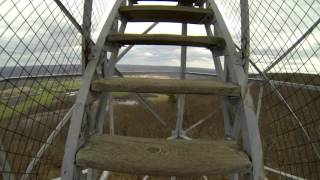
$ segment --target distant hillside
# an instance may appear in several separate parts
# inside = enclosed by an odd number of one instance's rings
[[[13,77],[28,76],[45,75],[49,75],[68,74],[74,74],[81,73],[81,66],[79,65],[47,65],[45,66],[27,66],[23,67],[19,66],[13,67],[0,67],[0,77],[3,78]]]
[[[0,78],[16,77],[25,76],[49,75],[53,75],[76,74],[80,74],[81,72],[81,65],[48,65],[46,66],[41,66],[9,67],[0,67]],[[137,65],[117,65],[117,68],[122,72],[128,72],[132,73],[137,72],[137,73],[141,72],[152,73],[162,73],[179,72],[179,67],[173,66],[157,66]],[[211,69],[201,68],[187,68],[187,72],[195,72],[209,74],[215,74],[215,70]]]

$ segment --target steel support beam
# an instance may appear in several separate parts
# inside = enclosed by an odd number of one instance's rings
[[[82,74],[85,70],[85,67],[88,62],[90,58],[91,49],[92,45],[91,40],[91,30],[92,20],[91,22],[92,16],[92,6],[93,0],[85,0],[84,3],[83,19],[82,30]]]
[[[152,106],[148,101],[148,100],[143,97],[139,94],[135,93],[132,93],[132,94],[138,101],[139,102],[144,105],[149,112],[164,126],[166,126],[167,125],[165,121],[161,118],[158,112]],[[135,45],[129,45],[128,47],[123,50],[117,58],[117,62],[127,54],[134,46]],[[158,23],[156,22],[152,24],[141,34],[146,34],[150,32]],[[116,69],[116,74],[121,77],[123,77],[123,75],[117,70]]]
[[[260,83],[258,99],[257,108],[256,114],[258,118],[259,119],[261,111],[262,103],[264,89],[264,85],[261,83]]]
[[[185,107],[185,95],[179,95],[178,98],[178,111],[176,125],[176,129],[174,130],[172,138],[181,138],[185,136],[185,134],[183,130],[183,123]],[[182,80],[186,78],[186,69],[187,51],[187,47],[185,46],[181,46],[181,50],[180,73],[180,79]],[[184,23],[182,25],[182,36],[187,36],[187,25],[188,24]]]
[[[137,94],[134,96],[138,98],[136,99],[143,104],[145,105],[149,105],[150,106],[146,106],[147,110],[149,110],[154,117],[158,120],[164,125],[166,126],[166,124],[159,115],[150,104],[145,98],[138,94]],[[63,12],[69,19],[72,23],[77,29],[81,34],[83,33],[82,28],[75,19],[63,5],[60,0],[55,0],[55,1]],[[117,57],[118,61],[128,53],[134,46],[135,45],[131,45],[121,52],[121,54]],[[152,29],[159,23],[155,22],[147,29],[142,33],[145,34],[146,34],[152,30]],[[119,70],[117,69],[115,69],[117,75],[122,76],[123,76]],[[91,40],[90,40],[93,46],[95,45],[93,41]]]
[[[105,67],[104,70],[104,77],[110,77],[114,74],[115,70],[115,66],[118,60],[118,56],[120,47],[113,47],[113,51],[110,57],[110,61],[106,62],[104,62]],[[106,98],[107,98],[109,117],[109,133],[110,135],[114,135],[115,133],[114,122],[114,118],[113,99],[112,92],[108,92]],[[122,22],[119,29],[118,28],[118,19],[115,19],[113,25],[113,30],[111,31],[118,33],[124,33],[127,25],[127,23],[126,21],[122,21]]]
[[[123,50],[117,58],[117,62],[118,61],[126,55],[134,46],[135,45],[129,45],[128,47]],[[159,22],[155,22],[149,26],[142,34],[148,34],[158,23]]]
[[[185,133],[187,133],[195,128],[199,126],[214,116],[218,111],[218,109],[216,109],[216,110],[210,113],[206,116],[195,123],[185,130]]]
[[[227,136],[231,136],[231,132],[232,126],[231,121],[231,117],[228,111],[228,107],[227,103],[228,99],[227,97],[222,97],[222,108],[224,116],[224,126],[225,132]],[[223,70],[220,57],[213,53],[215,52],[211,51],[214,62],[214,64],[218,79],[222,81],[226,81],[227,76],[226,72],[227,74],[226,58],[225,61],[225,69]],[[214,27],[214,35],[211,29],[210,24],[206,24],[205,26],[206,32],[209,37],[219,36],[219,31],[218,27]]]
[[[277,86],[283,86],[295,88],[307,90],[312,91],[320,91],[320,86],[315,85],[311,85],[296,83],[282,81],[272,80],[270,78],[269,82],[270,82]],[[187,72],[187,74],[193,75],[206,76],[217,77],[217,75],[215,74],[202,73],[192,72]],[[264,79],[253,78],[249,78],[247,79],[251,82],[255,82],[253,81],[260,83],[266,83],[268,82]],[[252,60],[251,62],[250,60],[250,64],[253,64]]]
[[[277,86],[284,86],[289,87],[296,88],[313,91],[320,91],[320,86],[314,85],[310,85],[297,83],[274,80],[271,80],[270,78],[269,82],[270,82]],[[215,74],[205,73],[191,72],[187,72],[187,74],[193,75],[206,76],[217,77],[217,75]],[[249,78],[247,79],[251,82],[263,83],[267,83],[267,81],[263,78],[264,79],[254,78]],[[250,64],[254,64],[251,60],[250,63]]]
[[[279,81],[273,80],[269,80],[269,82],[277,86],[284,86],[296,88],[307,90],[314,91],[320,91],[320,86],[313,85],[309,85],[296,83],[289,82]]]
[[[2,172],[2,176],[3,180],[15,180],[15,176],[13,175],[11,165],[4,147],[1,142],[0,144],[0,171]]]
[[[149,112],[151,112],[151,113],[156,119],[157,120],[165,127],[167,127],[167,123],[163,120],[159,114],[148,100],[143,97],[139,94],[135,93],[132,93],[132,94],[140,103],[144,105]]]
[[[241,97],[243,109],[242,124],[242,130],[244,137],[243,139],[246,139],[248,143],[243,145],[249,145],[245,147],[252,159],[253,168],[251,174],[253,179],[259,179],[264,178],[263,159],[263,155],[262,146],[258,124],[258,120],[254,111],[253,102],[252,98],[247,88],[248,80],[248,76],[245,71],[231,36],[220,12],[219,9],[214,0],[208,0],[209,3],[212,10],[215,14],[216,20],[215,26],[219,27],[220,31],[226,42],[226,56],[230,57],[231,61],[230,62],[226,61],[228,65],[228,70],[230,70],[230,74],[233,71],[235,76],[231,76],[232,78],[236,76],[238,84],[242,87]]]
[[[65,115],[62,120],[61,120],[53,131],[49,136],[46,141],[47,142],[43,144],[35,156],[28,165],[24,176],[22,176],[21,180],[27,180],[33,169],[38,163],[41,159],[44,153],[49,147],[53,142],[54,140],[59,134],[62,129],[69,121],[71,117],[74,107],[73,105]]]
[[[274,84],[269,81],[271,81],[267,75],[267,74],[260,70],[255,63],[250,60],[250,64],[258,71],[262,78],[270,84],[270,86],[276,94],[280,100],[281,101],[283,102],[286,107],[292,115],[294,120],[293,123],[298,125],[301,130],[303,134],[307,139],[307,140],[312,146],[314,152],[317,158],[320,159],[320,151],[317,144],[314,142],[312,140],[307,130],[303,125],[300,119],[296,114],[289,104],[285,99],[281,93],[275,86]]]
[[[103,171],[99,179],[100,180],[107,180],[110,174],[110,172],[108,171]]]
[[[178,96],[178,109],[177,116],[176,127],[172,134],[172,136],[167,139],[181,139],[179,138],[190,140],[192,140],[186,136],[184,131],[183,130],[183,125],[185,102],[185,95],[183,94]],[[181,46],[181,51],[180,70],[180,79],[182,79],[182,80],[186,78],[186,69],[187,51],[187,47],[185,46]],[[182,36],[187,36],[187,25],[186,23],[182,23]],[[173,176],[169,179],[174,180],[178,179],[174,176]]]
[[[75,103],[75,107],[72,116],[71,122],[69,128],[65,150],[63,160],[63,164],[61,170],[61,176],[63,180],[68,180],[73,179],[74,175],[75,167],[75,156],[77,149],[78,143],[78,139],[80,134],[82,122],[83,115],[85,106],[89,92],[91,81],[92,80],[104,46],[105,40],[111,29],[112,23],[116,17],[118,13],[118,9],[124,0],[117,0],[114,5],[108,17],[106,22],[103,27],[96,44],[94,48],[96,51],[95,57],[91,60],[89,62],[84,73],[83,82],[81,86]]]
[[[135,93],[129,93],[132,94],[135,99],[146,107],[146,108],[163,126],[167,126],[166,125],[165,121],[161,118],[159,114],[147,99],[146,99],[139,94]],[[98,122],[98,133],[102,134],[102,131],[104,119],[105,108],[107,104],[107,97],[111,98],[109,95],[105,94],[100,98],[98,114],[97,116]],[[117,56],[113,63],[114,63],[118,62],[121,58],[125,56],[134,45],[130,45],[121,52],[120,55]],[[143,33],[144,34],[146,34],[150,32],[158,23],[154,23],[148,27]],[[119,76],[120,77],[124,77],[122,73],[116,69],[117,68],[113,65],[115,69],[110,72],[112,75],[115,70],[115,74]],[[109,114],[110,118],[114,116],[111,114],[113,113]],[[121,27],[122,30],[120,30],[124,32],[124,27]],[[113,59],[116,57],[114,56],[109,59]]]
[[[264,165],[264,169],[267,171],[271,172],[275,174],[277,174],[284,177],[294,180],[307,180],[307,179],[293,175],[285,172],[281,171],[265,166]]]
[[[82,31],[82,28],[76,20],[68,10],[63,4],[60,0],[54,0],[63,13],[65,14],[70,21],[80,33],[84,33]]]
[[[215,52],[211,51],[214,62],[215,70],[219,79],[221,80],[225,80],[224,70],[223,69],[221,64],[221,60],[219,56],[213,53]],[[210,24],[205,24],[205,27],[207,35],[211,38],[213,38],[215,34],[217,36],[219,36],[219,33],[217,28],[215,27],[214,31],[214,35],[213,33],[211,29]]]
[[[75,167],[74,164],[76,151],[77,151],[79,137],[82,123],[83,116],[85,111],[85,103],[87,99],[89,92],[90,83],[93,77],[96,67],[98,60],[93,60],[88,63],[82,82],[83,82],[81,86],[76,100],[72,117],[68,132],[67,140],[65,150],[61,172],[62,179],[68,180],[69,179],[73,179]]]
[[[275,61],[269,66],[264,70],[262,71],[265,73],[269,72],[269,71],[285,58],[288,54],[294,50],[306,37],[313,32],[313,31],[320,23],[320,17],[303,35],[285,52]]]
[[[92,16],[92,12],[93,0],[85,0],[84,3],[83,13],[82,34],[82,58],[81,62],[82,68],[82,73],[84,73],[86,66],[91,58],[92,56],[92,51],[91,34]],[[87,107],[86,106],[86,111],[85,116],[87,116],[87,118],[89,126],[89,133],[93,133],[91,132],[95,130],[95,127],[96,121],[92,111],[92,109],[91,105]],[[87,175],[87,179],[90,180],[96,179],[97,173],[95,169],[93,169],[89,168],[88,171]]]
[[[109,120],[109,134],[113,136],[115,134],[114,119],[114,114],[113,101],[113,97],[111,92],[109,93],[108,94],[107,99],[108,104]]]
[[[241,20],[241,56],[243,64],[244,69],[247,74],[248,74],[249,67],[249,63],[250,47],[250,34],[249,13],[249,9],[248,0],[240,0],[240,4]]]

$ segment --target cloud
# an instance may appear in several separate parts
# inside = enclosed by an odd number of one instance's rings
[[[147,65],[157,65],[162,66],[166,65],[171,66],[176,66],[180,65],[180,60],[181,48],[178,46],[160,46],[162,45],[154,46],[147,46],[137,45],[118,63],[123,64]],[[187,67],[200,67],[204,68],[213,67],[212,55],[210,51],[204,48],[187,47]]]
[[[29,1],[19,1],[14,4],[9,0],[5,0],[0,6],[0,45],[1,57],[0,66],[6,65],[8,60],[14,64],[13,58],[17,61],[21,61],[21,64],[54,63],[79,63],[81,55],[80,50],[81,39],[80,35],[52,0],[44,1],[39,0]],[[261,0],[250,2],[251,28],[251,47],[253,51],[252,58],[262,68],[267,67],[269,65],[286,50],[319,18],[319,14],[317,10],[320,6],[319,1],[313,1],[308,4],[301,2],[273,0]],[[164,65],[180,65],[180,47],[174,46],[136,46],[128,53],[120,63],[125,64]],[[315,57],[319,57],[319,41],[317,38],[320,34],[319,26],[301,45],[301,46],[288,56],[288,63],[305,65],[307,67],[313,67],[310,64],[318,64]],[[239,1],[233,0],[226,2],[220,0],[216,1],[226,18],[225,20],[236,43],[239,43],[240,26],[239,17]],[[105,21],[114,1],[94,0],[94,22],[95,26],[92,33],[95,40],[99,33]],[[213,67],[211,53],[207,49],[201,48],[188,48],[188,56],[187,65],[198,67]],[[158,33],[181,34],[181,24],[177,23],[159,23],[150,33]],[[81,25],[83,0],[64,0],[62,1]],[[126,33],[141,33],[152,23],[128,23]],[[188,35],[206,35],[205,29],[203,25],[188,25]],[[26,45],[30,48],[26,52]],[[12,55],[12,57],[8,57],[8,53]],[[149,1],[144,4],[150,4]],[[31,55],[35,56],[30,59]],[[24,44],[21,44],[21,39]],[[6,55],[4,51],[8,52]],[[14,31],[10,30],[11,27]]]

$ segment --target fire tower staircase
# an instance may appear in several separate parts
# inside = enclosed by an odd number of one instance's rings
[[[88,169],[90,173],[90,179],[96,179],[98,170],[102,170],[151,176],[167,176],[171,177],[182,176],[195,176],[228,175],[229,179],[238,180],[241,176],[245,179],[264,179],[262,150],[257,117],[254,110],[253,102],[247,87],[248,77],[241,56],[234,43],[221,14],[214,0],[166,0],[178,2],[178,6],[156,5],[139,5],[140,0],[131,0],[127,2],[123,0],[116,0],[99,36],[96,44],[92,44],[90,60],[87,65],[83,76],[83,80],[75,104],[68,133],[61,175],[63,180],[76,179],[81,179],[81,169]],[[172,136],[167,139],[162,139],[127,137],[114,135],[114,124],[111,92],[130,92],[152,112],[163,123],[153,110],[149,103],[138,93],[170,93],[179,95],[177,124]],[[133,45],[170,45],[181,46],[181,75],[179,79],[165,79],[133,78],[125,77],[114,67],[117,63]],[[210,94],[221,96],[224,118],[224,124],[226,139],[215,141],[188,138],[182,128],[185,98],[185,94]],[[186,58],[187,46],[208,48],[211,52],[218,80],[202,80],[186,79]],[[167,22],[182,23],[182,35],[156,34],[147,34],[158,22]],[[125,33],[127,22],[154,22],[143,34],[129,34]],[[203,24],[208,36],[187,36],[187,24]],[[103,134],[103,126],[106,106],[109,112],[110,134]],[[98,99],[99,103],[97,109],[93,110],[92,102]],[[130,46],[119,54],[119,49],[126,45]],[[222,56],[225,63],[220,62]],[[229,109],[238,109],[233,112]]]

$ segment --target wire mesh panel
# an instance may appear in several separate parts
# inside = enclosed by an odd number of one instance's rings
[[[250,21],[250,58],[252,62],[250,69],[253,77],[257,77],[264,86],[264,94],[262,102],[262,109],[260,117],[260,126],[264,142],[264,153],[266,169],[269,173],[266,175],[272,179],[295,179],[299,178],[316,179],[320,179],[320,160],[319,155],[320,149],[319,144],[320,138],[319,129],[320,125],[319,104],[320,91],[319,87],[320,79],[319,73],[320,69],[319,51],[320,47],[319,38],[320,30],[319,26],[320,18],[319,10],[320,2],[315,0],[286,1],[284,0],[261,0],[257,1],[249,1]],[[236,44],[240,46],[240,37],[241,32],[239,22],[240,22],[239,1],[219,1],[225,17],[232,34],[234,35]],[[258,97],[258,83],[253,88],[255,97]]]
[[[83,10],[84,0],[73,1],[73,0],[72,1],[66,0],[62,0],[60,1],[72,16],[73,17],[74,17],[76,21],[80,24],[81,24],[83,17]]]
[[[61,9],[65,8],[78,25],[82,25],[84,0],[1,0],[0,5],[0,138],[0,170],[3,178],[47,179],[59,176],[66,129],[59,133],[55,128],[63,119],[66,113],[71,107],[80,84],[81,66],[81,35],[79,31]],[[299,0],[295,1],[275,0],[249,0],[250,20],[250,58],[251,62],[250,71],[252,77],[258,79],[252,87],[252,91],[258,102],[259,84],[264,86],[260,124],[264,146],[265,168],[270,179],[286,179],[295,178],[320,179],[320,116],[318,112],[320,105],[320,70],[319,15],[320,4],[319,0]],[[236,44],[241,48],[241,9],[240,0],[216,0]],[[96,39],[112,5],[112,1],[100,0],[94,0],[91,33],[93,40]],[[60,135],[52,142],[47,140],[51,133]],[[37,153],[44,144],[47,149],[41,157]]]
[[[48,0],[44,1],[40,0],[27,1],[9,0],[5,0],[0,2],[0,59],[0,140],[1,144],[0,157],[0,168],[3,177],[19,178],[23,176],[33,179],[46,179],[53,176],[57,176],[61,162],[63,142],[63,138],[58,138],[53,144],[49,142],[50,147],[28,173],[27,168],[32,159],[35,158],[40,147],[48,143],[47,139],[50,134],[55,132],[54,130],[57,124],[62,120],[64,115],[73,103],[76,92],[79,86],[79,80],[78,76],[81,75],[80,54],[81,37],[79,33],[66,17],[54,1]],[[80,22],[81,21],[82,5],[75,1],[73,4],[65,4]]]
[[[59,176],[59,171],[64,147],[65,129],[61,132],[56,130],[56,125],[61,123],[66,113],[72,105],[80,85],[81,67],[81,34],[62,10],[66,10],[80,26],[82,22],[84,1],[47,0],[43,1],[1,0],[0,5],[0,59],[0,153],[0,167],[2,178],[46,179]],[[93,16],[92,33],[97,30],[108,6],[108,1],[97,0],[93,1]],[[53,142],[47,140],[59,134]],[[42,152],[40,148],[49,149]]]
[[[320,16],[317,10],[320,4],[319,1],[263,1],[259,2],[251,2],[252,19],[251,24],[252,59],[262,71],[264,71],[271,80],[276,80],[266,84],[266,91],[263,100],[263,116],[261,129],[267,129],[264,133],[265,141],[265,158],[266,165],[286,173],[309,179],[320,179],[320,164],[319,143],[320,139],[319,128],[320,124],[319,107],[319,103],[320,91],[310,88],[314,86],[319,86],[319,62],[319,50],[320,46],[318,37],[320,32],[317,24],[319,20]],[[310,33],[306,37],[305,33]]]

